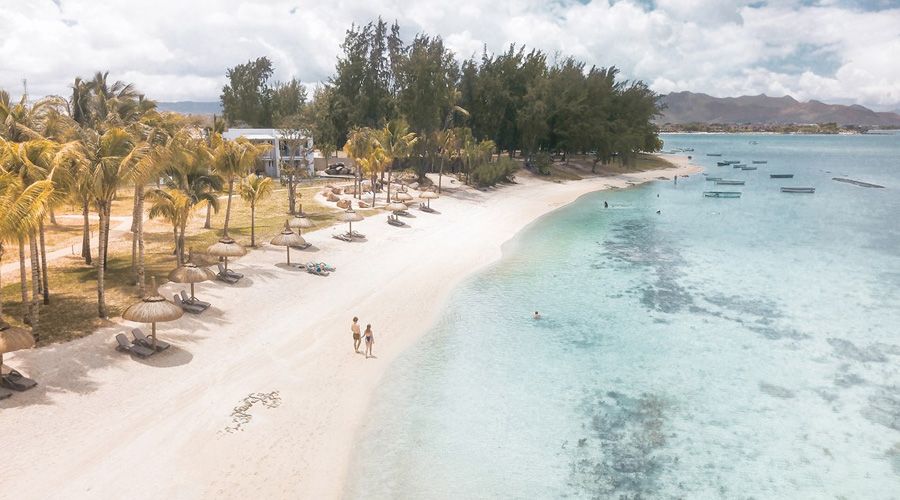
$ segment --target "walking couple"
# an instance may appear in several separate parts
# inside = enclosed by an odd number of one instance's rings
[[[374,336],[372,331],[371,324],[367,324],[364,334],[366,346],[365,347],[365,355],[367,359],[371,356],[374,357],[372,353],[372,349],[374,342]],[[360,328],[357,317],[354,317],[352,322],[351,329],[354,341],[354,351],[359,354],[359,350],[362,339],[361,340]]]

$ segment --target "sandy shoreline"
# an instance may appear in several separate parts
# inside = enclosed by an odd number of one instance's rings
[[[2,442],[8,458],[0,475],[0,498],[198,498],[340,498],[358,426],[366,415],[370,395],[393,359],[426,334],[453,288],[464,278],[501,257],[500,246],[533,220],[590,192],[700,171],[683,157],[668,156],[679,168],[554,184],[522,176],[519,184],[487,192],[456,188],[433,204],[440,216],[415,211],[407,229],[388,226],[380,214],[353,226],[369,237],[365,243],[346,243],[330,238],[332,228],[304,235],[319,251],[292,253],[292,260],[325,260],[339,270],[325,279],[278,266],[284,259],[284,249],[265,246],[234,263],[248,278],[232,288],[211,282],[197,285],[197,296],[214,304],[208,312],[160,326],[160,336],[173,344],[171,350],[142,362],[113,351],[113,337],[125,328],[107,328],[81,340],[8,356],[4,361],[39,380],[40,387],[0,402]],[[376,332],[375,360],[353,354],[348,321],[356,314]],[[251,394],[278,392],[277,408],[255,403],[245,413],[253,418],[234,433],[225,429],[236,424],[231,411]],[[166,296],[181,288],[171,283],[161,288]]]

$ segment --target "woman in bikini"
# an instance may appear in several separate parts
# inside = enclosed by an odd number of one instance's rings
[[[365,355],[367,359],[371,356],[374,357],[372,353],[372,349],[374,342],[374,336],[372,331],[371,324],[367,324],[364,334],[365,344]]]

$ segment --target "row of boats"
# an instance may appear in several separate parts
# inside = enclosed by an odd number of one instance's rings
[[[717,166],[722,167],[731,166],[735,169],[740,169],[743,171],[753,171],[758,170],[758,165],[764,165],[769,162],[766,160],[752,160],[750,165],[743,163],[739,160],[722,160],[717,162]],[[722,177],[714,176],[706,176],[706,182],[713,182],[717,185],[730,186],[741,186],[745,185],[746,181],[737,179],[726,179]],[[717,190],[713,191],[704,191],[703,196],[713,198],[739,198],[743,195],[741,191],[724,191]],[[780,187],[782,193],[815,193],[815,187]],[[795,174],[770,174],[770,179],[792,179]],[[714,157],[722,157],[723,153],[707,153],[707,156]]]

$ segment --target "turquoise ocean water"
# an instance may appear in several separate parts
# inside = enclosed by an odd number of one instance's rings
[[[667,135],[664,148],[688,147],[708,174],[747,180],[741,199],[704,199],[702,191],[716,188],[702,176],[589,195],[533,223],[505,246],[503,259],[458,287],[437,325],[391,367],[379,389],[354,453],[346,498],[900,498],[900,135],[864,136]],[[720,159],[767,160],[756,172],[715,166]],[[869,189],[832,181],[838,175],[884,185],[887,189]],[[815,195],[781,194],[779,186],[815,186]],[[794,173],[795,179],[769,179],[769,173]],[[529,316],[537,308],[545,317],[537,322]]]

